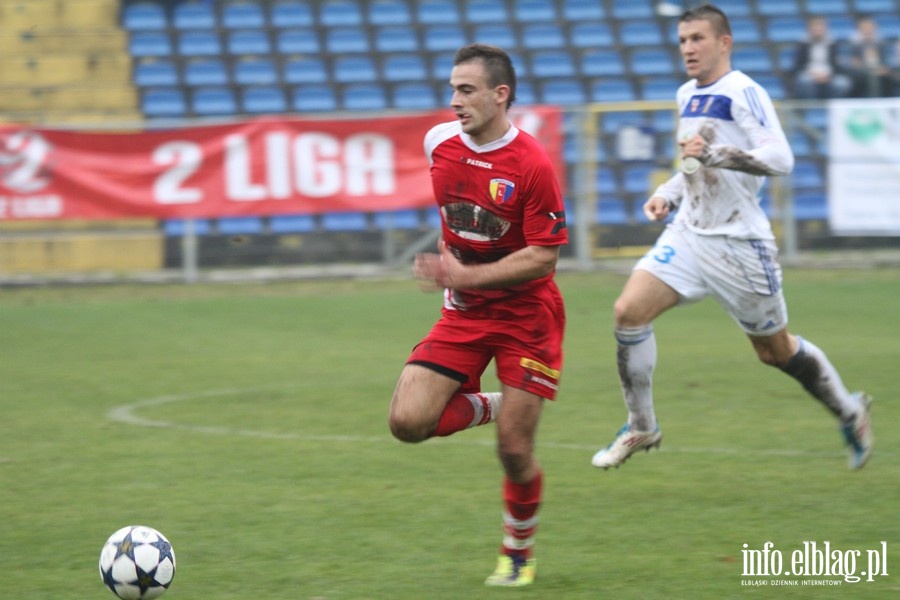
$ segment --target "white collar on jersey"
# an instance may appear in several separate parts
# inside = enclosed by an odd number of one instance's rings
[[[474,152],[479,153],[489,152],[504,147],[513,141],[517,136],[519,132],[518,128],[511,124],[510,127],[502,137],[498,139],[481,146],[477,145],[472,139],[470,135],[464,132],[460,131],[460,138],[467,147]]]

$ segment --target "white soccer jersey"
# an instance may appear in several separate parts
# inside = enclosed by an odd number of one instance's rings
[[[768,93],[758,84],[742,72],[734,70],[708,86],[698,86],[696,80],[689,81],[678,89],[676,97],[679,113],[678,141],[700,134],[706,139],[710,152],[702,158],[703,165],[693,173],[679,173],[659,187],[654,194],[680,207],[676,219],[698,234],[725,235],[740,239],[775,239],[770,224],[760,205],[758,195],[767,175],[786,175],[792,171],[794,158]]]

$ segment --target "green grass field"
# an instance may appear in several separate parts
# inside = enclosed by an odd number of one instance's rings
[[[179,565],[169,600],[438,599],[510,598],[565,599],[884,598],[900,593],[900,412],[896,400],[900,351],[900,270],[785,272],[792,329],[826,350],[851,389],[864,388],[874,396],[875,455],[865,470],[850,473],[834,420],[790,378],[757,362],[747,340],[711,300],[672,312],[656,322],[660,358],[655,383],[658,413],[665,436],[661,452],[634,457],[622,469],[602,472],[589,466],[592,452],[609,442],[625,417],[615,370],[610,307],[625,278],[611,273],[560,275],[569,315],[563,382],[559,400],[546,406],[537,443],[546,483],[537,542],[538,581],[528,590],[493,590],[483,587],[501,539],[500,475],[490,426],[414,446],[394,442],[386,428],[386,412],[394,384],[410,348],[437,318],[440,296],[421,293],[411,280],[7,289],[0,292],[0,596],[16,600],[112,598],[97,576],[98,553],[108,534],[129,523],[156,526],[173,542]],[[760,550],[768,540],[788,559],[806,541],[863,554],[855,571],[866,570],[866,551],[887,545],[887,576],[838,587],[774,587],[775,580],[822,580],[824,577],[743,577],[743,545]],[[766,588],[741,585],[750,579],[771,582]]]

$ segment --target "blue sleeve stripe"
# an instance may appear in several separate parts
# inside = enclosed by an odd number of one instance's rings
[[[768,128],[768,124],[765,111],[759,97],[756,89],[752,87],[748,87],[743,90],[745,98],[749,104],[752,114],[756,116],[762,126]]]

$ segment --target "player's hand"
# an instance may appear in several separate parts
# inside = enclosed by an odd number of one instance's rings
[[[425,291],[434,291],[446,288],[454,288],[459,279],[460,271],[466,267],[456,258],[445,244],[441,243],[439,247],[441,254],[423,253],[416,255],[413,267],[414,276],[420,280],[420,287]]]
[[[706,151],[707,142],[701,135],[695,135],[679,142],[682,152],[682,158],[695,158],[701,161],[701,163]]]
[[[668,217],[670,210],[669,203],[663,198],[659,196],[653,196],[646,201],[643,207],[643,211],[648,220],[653,221],[663,221]]]

